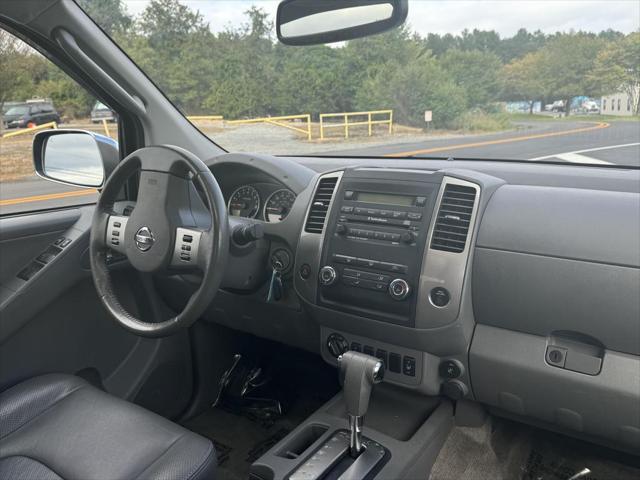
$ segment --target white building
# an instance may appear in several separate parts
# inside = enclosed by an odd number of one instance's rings
[[[629,116],[633,115],[634,107],[632,104],[632,100],[627,93],[619,92],[609,95],[603,96],[601,102],[601,114],[620,116]]]

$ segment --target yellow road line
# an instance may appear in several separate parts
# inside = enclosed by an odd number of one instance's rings
[[[97,194],[97,190],[93,189],[88,189],[86,190],[78,190],[56,193],[39,195],[9,199],[4,200],[0,200],[0,206],[7,206],[33,202],[44,201],[72,197],[73,197]]]
[[[429,153],[433,153],[452,150],[477,147],[515,142],[543,138],[567,135],[607,128],[611,125],[605,122],[601,122],[596,125],[589,127],[583,127],[570,130],[537,134],[515,137],[491,140],[480,142],[453,145],[440,147],[388,154],[384,157],[403,157]]]

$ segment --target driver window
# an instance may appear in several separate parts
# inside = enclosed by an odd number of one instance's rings
[[[0,109],[0,216],[95,203],[97,196],[96,190],[56,183],[38,177],[34,170],[32,156],[32,141],[36,132],[52,128],[68,128],[89,130],[118,140],[118,118],[116,113],[93,96],[45,57],[5,30],[0,29]]]

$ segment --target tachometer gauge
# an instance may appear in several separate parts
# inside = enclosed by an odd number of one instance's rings
[[[253,187],[249,185],[238,187],[232,194],[228,203],[228,211],[229,215],[250,218],[255,218],[260,208],[260,197],[258,191]]]
[[[271,194],[265,202],[264,213],[264,217],[265,221],[274,223],[284,220],[290,211],[295,201],[296,197],[294,193],[287,189],[280,189]]]

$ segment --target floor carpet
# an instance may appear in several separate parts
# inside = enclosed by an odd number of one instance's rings
[[[640,479],[640,458],[626,455],[575,439],[506,420],[493,418],[480,428],[454,427],[438,457],[431,473],[430,480],[613,480]]]

